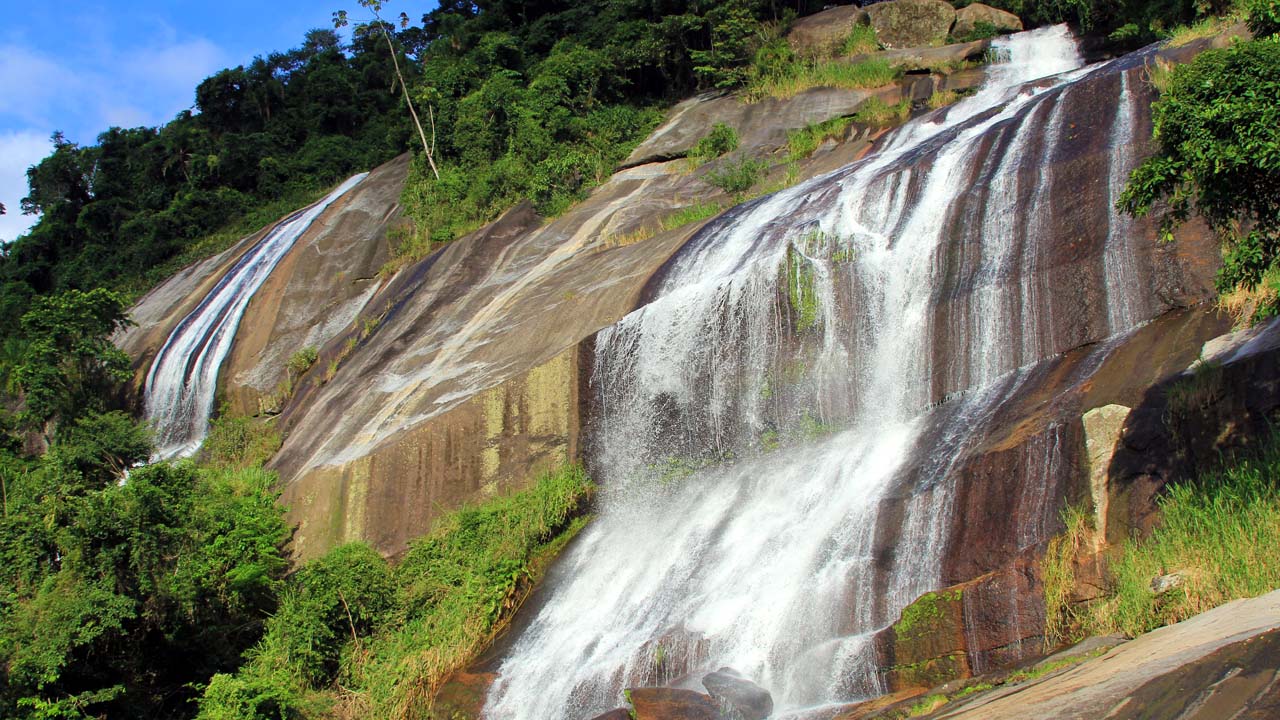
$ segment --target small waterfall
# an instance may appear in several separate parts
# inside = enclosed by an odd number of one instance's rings
[[[209,417],[212,413],[218,373],[225,357],[230,350],[242,316],[251,298],[295,242],[330,204],[361,181],[367,173],[352,176],[319,202],[286,218],[271,230],[239,259],[195,309],[175,327],[152,363],[145,385],[146,418],[155,425],[157,449],[153,461],[188,455],[198,448],[208,430]]]
[[[1054,237],[1051,163],[1079,81],[1089,76],[1065,27],[1016,34],[995,44],[1006,60],[992,69],[983,90],[959,103],[906,124],[867,159],[731,211],[696,235],[655,282],[654,301],[598,334],[592,379],[593,417],[587,457],[601,487],[600,515],[562,559],[561,577],[502,662],[485,710],[488,719],[585,718],[623,704],[623,689],[660,675],[654,664],[665,662],[687,669],[696,688],[700,670],[730,665],[770,689],[779,712],[883,693],[871,638],[917,596],[940,586],[953,502],[952,472],[1007,399],[1023,387],[1037,362],[1070,348],[1067,301],[1051,282],[1047,240]],[[1035,543],[1048,511],[1044,488],[1028,487],[1018,502],[1033,518],[1023,543]],[[1060,455],[1056,429],[1039,454],[1051,465]],[[663,643],[681,637],[678,653]]]

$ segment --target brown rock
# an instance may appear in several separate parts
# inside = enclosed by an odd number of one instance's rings
[[[936,46],[944,44],[956,19],[956,12],[950,4],[941,0],[893,0],[874,4],[866,8],[871,26],[875,28],[879,40],[886,48],[895,49],[925,46]]]
[[[721,705],[733,709],[742,720],[765,720],[772,712],[774,705],[771,695],[767,690],[746,678],[731,668],[723,667],[718,670],[703,677],[702,683],[712,697],[719,701]]]
[[[465,718],[469,720],[478,720],[481,716],[488,691],[496,677],[496,673],[477,673],[457,672],[450,676],[440,687],[434,700],[433,707],[437,716],[449,718]]]
[[[787,36],[788,42],[797,53],[809,57],[827,57],[835,54],[856,25],[868,23],[868,13],[855,5],[841,5],[796,20]]]
[[[631,720],[631,716],[629,711],[623,708],[618,708],[604,713],[591,719],[594,720]]]
[[[710,696],[688,690],[669,688],[633,688],[628,691],[636,720],[721,720],[719,706]]]
[[[993,26],[1002,33],[1023,31],[1022,21],[1014,14],[980,3],[973,3],[957,11],[955,24],[951,31],[954,36],[961,37],[972,32],[978,23],[985,23]]]

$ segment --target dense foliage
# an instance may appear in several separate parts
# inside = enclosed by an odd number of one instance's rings
[[[23,408],[17,420],[0,411],[0,484],[3,507],[0,536],[0,715],[7,718],[168,717],[190,713],[196,683],[241,663],[241,653],[259,637],[265,615],[275,607],[277,588],[287,563],[280,549],[289,534],[271,486],[274,476],[259,469],[260,458],[215,469],[186,464],[158,464],[126,471],[152,454],[150,434],[114,403],[120,382],[130,375],[128,359],[111,345],[107,335],[124,323],[120,298],[103,289],[75,291],[38,298],[21,322],[27,341],[3,405]]]
[[[1224,242],[1224,264],[1218,277],[1219,289],[1225,292],[1237,286],[1255,287],[1280,256],[1280,41],[1269,39],[1239,43],[1228,49],[1206,51],[1189,64],[1173,69],[1166,92],[1153,108],[1158,152],[1135,170],[1121,200],[1122,207],[1140,216],[1162,203],[1169,209],[1162,222],[1166,238],[1174,227],[1194,213],[1205,220]]]
[[[333,31],[311,31],[300,48],[257,58],[247,66],[224,70],[203,81],[195,90],[195,112],[184,111],[162,128],[112,128],[100,134],[95,145],[79,146],[55,132],[52,154],[28,170],[29,193],[22,203],[23,212],[40,214],[39,223],[0,254],[0,331],[11,334],[34,296],[68,289],[133,288],[201,237],[272,200],[287,199],[290,208],[311,200],[314,192],[357,170],[385,160],[405,149],[408,129],[391,88],[393,74],[389,52],[365,32],[344,49]]]
[[[507,622],[549,560],[586,522],[581,513],[593,487],[579,468],[565,468],[543,476],[528,490],[455,512],[439,520],[433,533],[415,542],[395,569],[365,544],[347,544],[306,565],[287,582],[278,612],[268,622],[266,633],[239,673],[214,676],[200,704],[200,718],[207,720],[269,720],[336,715],[366,717],[424,717],[439,685],[449,674],[473,661],[499,628]]]

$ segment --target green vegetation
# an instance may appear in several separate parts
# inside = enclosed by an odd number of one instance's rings
[[[929,714],[947,703],[949,699],[944,695],[936,694],[932,694],[921,699],[912,705],[907,712],[907,717],[917,717]]]
[[[963,596],[963,590],[956,590],[926,593],[914,601],[902,611],[901,619],[893,625],[895,634],[900,639],[908,639],[914,637],[930,627],[937,621],[943,618],[942,604],[960,602]]]
[[[742,200],[742,196],[761,180],[768,166],[766,162],[744,157],[735,161],[726,163],[720,167],[707,173],[704,178],[706,182],[736,197],[738,202]]]
[[[811,156],[823,142],[829,139],[842,137],[845,131],[852,122],[852,118],[844,117],[839,117],[820,123],[812,123],[800,130],[788,131],[788,160],[793,162]]]
[[[41,373],[20,365],[15,396],[6,396],[4,407],[25,404],[26,432],[37,432],[48,442],[47,451],[34,455],[23,454],[24,427],[0,411],[0,484],[3,488],[3,516],[0,523],[0,635],[0,716],[14,718],[169,717],[187,714],[200,684],[214,673],[238,666],[241,652],[258,638],[264,617],[273,610],[286,563],[281,549],[289,534],[271,486],[275,477],[250,460],[248,444],[232,462],[232,452],[218,451],[220,465],[166,464],[133,467],[153,452],[148,432],[118,408],[119,383],[130,375],[106,336],[123,323],[118,296],[101,289],[85,293],[75,291],[39,298],[22,322],[29,345],[28,362],[40,361]]]
[[[695,166],[724,155],[738,148],[740,140],[736,130],[722,121],[714,124],[708,134],[699,140],[688,153],[688,158]]]
[[[1280,239],[1280,42],[1268,38],[1201,53],[1193,62],[1172,69],[1166,90],[1154,107],[1154,123],[1158,152],[1134,171],[1118,205],[1139,217],[1162,205],[1169,209],[1161,218],[1162,238],[1171,239],[1173,229],[1195,213],[1216,232],[1224,248],[1224,261],[1217,280],[1219,291],[1226,294],[1241,286],[1247,291],[1256,288],[1275,266]]]
[[[1161,504],[1161,523],[1148,539],[1128,542],[1123,555],[1112,567],[1115,585],[1104,615],[1113,629],[1132,636],[1178,621],[1236,598],[1257,596],[1280,586],[1280,569],[1273,560],[1280,551],[1280,489],[1275,482],[1280,472],[1280,442],[1273,438],[1263,454],[1188,483],[1175,485]],[[1152,590],[1153,577],[1176,573],[1182,583],[1158,596]]]
[[[997,37],[1002,34],[999,28],[995,25],[991,23],[983,21],[977,21],[969,31],[960,35],[949,38],[949,42],[954,43],[965,43]]]
[[[313,366],[318,358],[318,350],[313,346],[308,346],[301,349],[292,355],[287,362],[286,369],[289,374],[296,379],[302,375]]]
[[[865,101],[854,114],[853,118],[855,122],[875,126],[888,126],[902,123],[908,119],[911,107],[910,101],[905,99],[893,105],[888,105],[875,96]]]
[[[750,101],[757,101],[767,98],[788,98],[813,87],[832,87],[848,89],[861,89],[882,87],[895,81],[903,74],[883,59],[874,57],[854,63],[832,60],[807,60],[794,58],[789,62],[772,67],[754,78],[743,92],[743,97]]]
[[[579,468],[568,468],[544,475],[528,490],[456,512],[440,520],[432,534],[413,543],[401,564],[393,569],[366,545],[347,544],[310,563],[288,580],[278,612],[268,622],[265,634],[238,673],[214,676],[200,704],[201,718],[316,717],[339,710],[368,717],[421,717],[426,713],[437,688],[449,674],[471,662],[517,609],[550,559],[587,521],[581,514],[593,487]]]
[[[24,213],[40,213],[39,223],[0,254],[0,327],[10,334],[34,297],[65,290],[104,287],[137,293],[176,269],[176,263],[228,246],[230,242],[316,197],[319,192],[352,172],[386,160],[402,150],[408,137],[407,123],[387,90],[393,65],[385,47],[378,48],[367,34],[357,34],[345,48],[332,31],[318,30],[308,33],[301,48],[256,58],[248,65],[220,71],[194,89],[196,112],[186,111],[161,128],[110,128],[99,135],[95,145],[77,145],[58,132],[52,136],[52,154],[28,170],[29,192],[22,202]]]
[[[1131,637],[1184,619],[1235,599],[1256,596],[1280,587],[1280,569],[1273,560],[1280,551],[1280,434],[1271,436],[1258,454],[1235,459],[1193,480],[1172,485],[1160,502],[1161,522],[1148,538],[1129,540],[1110,567],[1111,585],[1105,597],[1079,607],[1070,606],[1069,597],[1074,581],[1071,569],[1076,547],[1083,543],[1090,532],[1080,511],[1068,513],[1067,536],[1051,543],[1046,561],[1046,614],[1053,634],[1049,642],[1071,641],[1087,635],[1120,632]],[[1153,580],[1167,576],[1166,587],[1157,587]]]
[[[788,248],[787,264],[785,269],[790,307],[795,319],[796,330],[801,333],[809,332],[817,327],[821,321],[818,295],[815,289],[815,272],[808,259],[792,248]]]
[[[1041,566],[1045,608],[1045,651],[1050,651],[1065,644],[1083,639],[1080,630],[1084,621],[1080,614],[1082,609],[1072,604],[1072,595],[1075,590],[1075,577],[1074,564],[1086,542],[1090,541],[1092,530],[1090,517],[1081,505],[1070,505],[1063,512],[1064,532],[1050,540]]]
[[[880,46],[875,29],[869,25],[855,25],[840,47],[839,54],[846,57],[878,51]]]

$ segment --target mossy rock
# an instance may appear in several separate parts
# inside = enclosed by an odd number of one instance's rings
[[[877,3],[866,8],[871,24],[875,29],[878,39],[883,46],[890,49],[897,49],[944,45],[956,19],[956,12],[950,4],[941,0],[893,0],[889,2]]]

